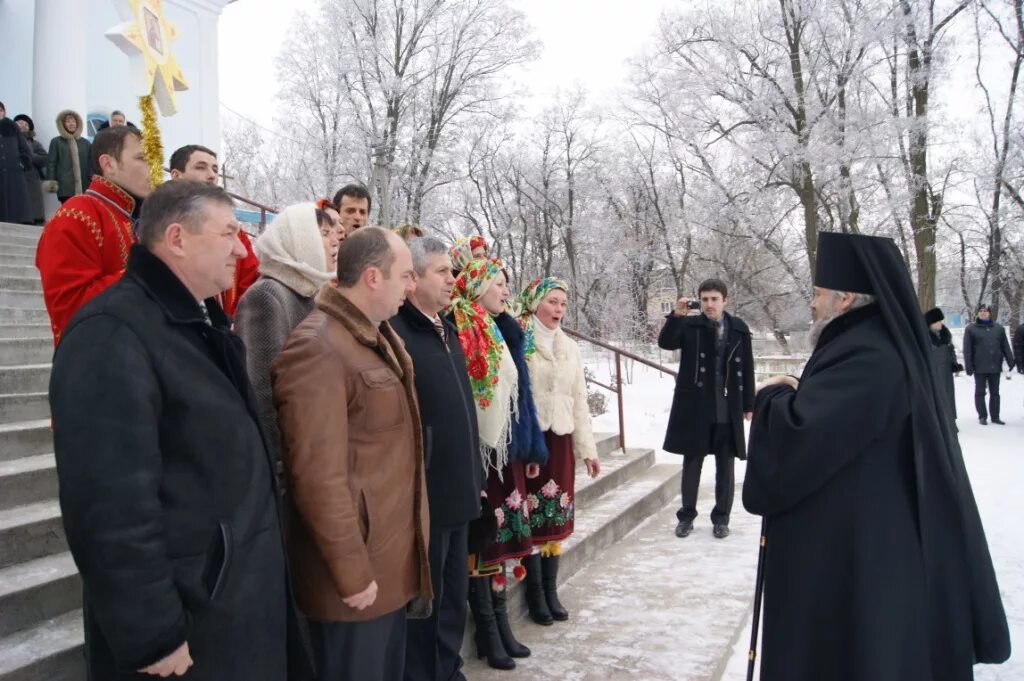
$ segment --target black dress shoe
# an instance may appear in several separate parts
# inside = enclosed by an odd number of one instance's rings
[[[679,538],[684,538],[688,536],[692,531],[693,527],[693,521],[679,521],[675,529],[675,535]]]
[[[1005,422],[1000,419],[997,417],[992,417],[991,422],[994,424],[1001,425],[1005,425]]]
[[[721,524],[715,524],[713,528],[713,535],[715,538],[722,539],[730,535],[730,531],[727,525]]]
[[[982,425],[987,425],[988,423],[988,421],[986,417],[983,417],[979,418],[979,423]]]

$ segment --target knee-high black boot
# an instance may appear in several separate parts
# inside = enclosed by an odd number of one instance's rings
[[[542,578],[541,557],[537,554],[533,554],[521,561],[526,570],[525,582],[526,586],[526,599],[530,617],[535,623],[546,626],[553,624],[554,620],[547,604],[543,589]]]
[[[510,670],[515,668],[515,662],[507,653],[499,635],[492,598],[491,577],[486,577],[470,578],[469,595],[469,602],[475,625],[475,640],[477,648],[477,654],[479,658],[486,658],[490,667],[502,670]]]
[[[492,592],[493,602],[493,608],[498,632],[507,653],[513,658],[525,658],[530,656],[531,650],[516,639],[511,629],[508,617],[507,604],[507,580],[501,591]],[[506,574],[503,569],[503,577]]]
[[[552,556],[548,557],[542,557],[540,561],[541,565],[542,581],[545,599],[553,619],[557,621],[566,621],[569,617],[569,613],[560,602],[557,592],[557,587],[559,560],[559,556]]]

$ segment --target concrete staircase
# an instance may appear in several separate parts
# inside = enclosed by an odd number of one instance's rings
[[[33,260],[40,228],[0,223],[0,681],[79,681],[85,679],[82,643],[81,583],[66,544],[60,517],[47,395],[53,348],[48,317],[43,306],[39,276]],[[656,464],[654,450],[617,449],[617,434],[598,435],[603,471],[598,480],[590,480],[581,469],[577,476],[575,533],[564,545],[560,576],[563,581],[596,560],[610,547],[678,494],[680,469],[675,465]],[[519,617],[526,615],[520,586],[513,583],[510,603]],[[468,660],[472,632],[471,627],[466,635]]]
[[[40,227],[0,223],[0,681],[76,681],[85,677],[82,653],[81,583],[65,541],[57,498],[57,481],[50,428],[47,394],[53,347],[48,317],[43,306],[39,276],[33,262]]]

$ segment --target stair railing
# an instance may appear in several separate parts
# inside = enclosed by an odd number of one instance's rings
[[[563,327],[563,331],[570,336],[614,353],[615,365],[615,386],[610,386],[590,377],[586,379],[588,383],[591,383],[616,394],[618,411],[619,439],[619,447],[625,452],[624,396],[623,385],[622,358],[626,358],[652,368],[670,376],[674,379],[677,377],[677,372],[663,366],[658,363],[624,349],[594,338],[575,330]]]
[[[260,211],[260,234],[264,231],[267,226],[267,214],[276,214],[278,211],[272,207],[270,207],[229,191],[225,192],[233,199],[249,205]]]

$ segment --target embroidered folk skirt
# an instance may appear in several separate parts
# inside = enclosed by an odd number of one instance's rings
[[[532,545],[529,511],[526,501],[526,481],[524,464],[520,462],[511,462],[503,469],[501,478],[493,468],[489,470],[485,489],[488,503],[495,516],[497,531],[496,538],[481,551],[469,556],[470,576],[483,576],[500,573],[503,562],[528,556],[532,551]]]
[[[559,435],[547,430],[544,434],[549,454],[548,464],[542,466],[540,475],[536,478],[526,480],[527,503],[529,508],[532,541],[535,547],[547,542],[559,542],[573,534],[575,507],[575,464],[572,435]]]

